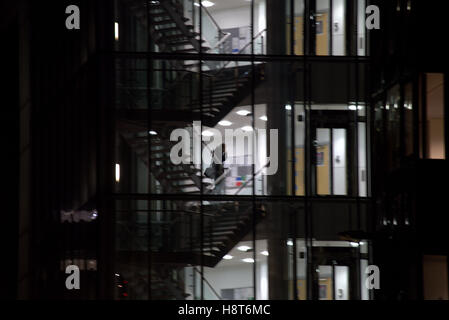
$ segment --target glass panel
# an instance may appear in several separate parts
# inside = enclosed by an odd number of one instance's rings
[[[365,26],[366,21],[365,19],[366,15],[365,10],[366,12],[366,0],[358,0],[357,2],[358,10],[357,17],[358,21],[357,28],[357,51],[359,56],[365,56],[367,48],[366,49],[367,44],[366,35],[366,24]]]
[[[295,0],[294,5],[294,54],[297,55],[303,55],[304,53],[304,0]]]
[[[332,155],[333,159],[332,162],[333,186],[333,195],[347,195],[347,133],[347,129],[332,129]]]
[[[331,195],[331,165],[330,156],[331,150],[330,129],[320,128],[316,130],[316,139],[314,143],[316,147],[316,180],[317,188],[316,190],[318,195]]]
[[[427,157],[430,159],[445,159],[445,138],[444,131],[445,133],[444,116],[444,75],[442,74],[431,73],[426,75],[427,93],[426,91],[427,98],[426,102],[427,114]]]
[[[423,291],[425,300],[449,300],[448,281],[448,275],[447,256],[427,255],[423,255]]]
[[[316,55],[324,56],[329,55],[330,33],[330,0],[317,0],[316,3],[316,29],[315,27],[316,33]]]
[[[327,198],[317,200],[313,198],[311,210],[313,234],[311,236],[313,240],[312,260],[314,285],[312,297],[317,300],[356,300],[367,298],[366,293],[360,293],[360,289],[364,282],[366,275],[360,268],[362,260],[368,260],[369,251],[366,240],[354,237],[350,230],[368,231],[368,215],[369,201],[349,201],[341,202]],[[323,221],[328,221],[324,225]]]
[[[304,107],[302,104],[296,103],[294,106],[295,113],[294,111],[295,134],[294,163],[294,175],[295,179],[294,190],[294,194],[297,196],[305,196],[305,184],[304,186],[305,178],[305,116]],[[290,194],[292,180],[291,178],[291,166],[289,165],[287,169],[288,182],[288,189]],[[289,164],[291,157],[289,151],[288,156]]]
[[[366,197],[368,194],[368,181],[367,158],[367,151],[366,122],[359,122],[358,125],[358,175],[359,183],[358,181],[359,189],[359,197]]]
[[[400,90],[399,85],[397,85],[388,91],[386,110],[387,124],[387,153],[388,167],[387,167],[389,171],[396,169],[399,165],[400,153],[400,113],[399,106],[401,101],[400,94]]]
[[[147,1],[141,0],[135,0],[131,1],[125,0],[115,0],[115,7],[114,35],[115,43],[115,50],[120,51],[138,51],[140,52],[147,51],[149,48],[148,38],[149,40],[147,13],[147,6],[146,8]]]
[[[414,123],[413,112],[414,108],[413,101],[413,83],[407,83],[404,88],[404,115],[405,137],[405,156],[410,156],[414,154]]]
[[[346,54],[346,25],[345,21],[346,13],[346,4],[345,0],[333,0],[332,3],[332,55],[341,56]]]
[[[248,202],[204,201],[203,210],[205,216],[203,232],[203,252],[207,258],[204,273],[203,285],[205,289],[204,299],[209,300],[223,299],[228,300],[254,300],[253,268],[255,263],[258,265],[262,256],[259,251],[266,251],[266,245],[260,241],[253,242],[253,216],[260,217],[256,223],[260,222],[265,214],[262,206],[253,207],[253,202]],[[260,278],[255,280],[260,282]]]
[[[247,54],[251,53],[251,1],[239,1],[235,2],[227,0],[216,0],[208,2],[203,1],[202,16],[202,36],[205,41],[205,46],[209,48],[208,53],[236,54],[240,53]],[[263,20],[264,16],[263,11],[256,12],[261,14]],[[254,29],[256,34],[262,30]],[[259,15],[256,15],[254,20],[259,19]]]

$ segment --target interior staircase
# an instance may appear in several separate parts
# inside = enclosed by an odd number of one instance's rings
[[[133,94],[138,91],[128,87],[142,87],[143,91],[148,90],[145,83],[138,84],[125,76],[119,82],[117,90],[127,97],[119,99],[121,103],[118,107],[116,124],[121,138],[137,158],[147,167],[165,194],[198,194],[211,192],[212,182],[202,176],[201,171],[193,164],[173,164],[170,160],[170,150],[176,142],[170,141],[170,133],[177,128],[191,128],[192,122],[202,120],[203,126],[214,127],[231,111],[251,94],[253,78],[255,87],[264,82],[264,64],[233,66],[221,63],[219,69],[215,63],[205,63],[207,71],[202,72],[203,77],[201,94],[187,90],[192,96],[185,98],[176,98],[186,85],[193,85],[199,89],[199,73],[195,71],[197,64],[182,65],[182,71],[178,63],[166,65],[166,72],[176,68],[176,76],[167,81],[157,97],[152,97],[151,104],[162,108],[153,107],[150,116],[147,108],[137,108]],[[253,208],[252,203],[222,201],[218,202],[202,202],[202,208],[195,203],[173,201],[171,213],[163,224],[158,223],[148,230],[148,224],[134,224],[131,229],[123,226],[119,228],[120,237],[139,246],[123,244],[117,255],[118,263],[126,264],[130,261],[147,261],[151,250],[151,262],[159,272],[151,275],[151,286],[159,291],[161,299],[173,298],[178,299],[186,299],[178,283],[167,280],[167,276],[160,273],[160,268],[175,269],[190,265],[202,265],[214,268],[232,248],[245,238],[255,225],[265,217],[266,213],[263,204]],[[151,36],[161,51],[177,53],[206,51],[210,49],[194,30],[193,26],[188,24],[189,20],[183,16],[183,10],[178,1],[162,0],[158,1],[147,1],[150,7],[145,8],[151,19],[150,30]],[[129,0],[144,20],[145,13],[140,6],[142,2]],[[149,250],[147,237],[151,237],[160,237],[159,241],[155,241]],[[203,217],[203,230],[199,230],[201,213]],[[152,120],[148,128],[148,119]]]

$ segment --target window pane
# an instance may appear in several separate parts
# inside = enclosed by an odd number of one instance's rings
[[[346,6],[344,0],[333,0],[332,17],[332,21],[333,25],[332,28],[333,32],[332,39],[332,54],[337,56],[341,55],[345,55],[345,24]]]
[[[443,74],[426,74],[427,90],[427,98],[426,102],[427,106],[427,157],[430,159],[445,159],[444,122],[444,83]]]
[[[405,84],[404,109],[404,115],[405,137],[405,156],[413,155],[414,151],[414,142],[413,119],[413,108],[414,110],[413,101],[413,87],[412,83]]]
[[[329,26],[330,20],[329,0],[317,0],[316,5],[316,55],[329,55],[329,43],[330,39],[329,32]]]

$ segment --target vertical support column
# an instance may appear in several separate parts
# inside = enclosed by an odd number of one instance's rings
[[[18,67],[20,80],[19,95],[20,121],[19,166],[20,177],[19,178],[19,192],[18,242],[17,299],[26,299],[31,298],[31,285],[32,281],[31,276],[32,272],[30,264],[31,250],[31,193],[32,154],[31,141],[31,116],[32,112],[31,93],[30,42],[29,5],[27,0],[22,0],[19,5],[18,14],[18,27],[19,49],[20,54]]]
[[[114,160],[115,148],[115,109],[115,86],[114,57],[111,53],[114,48],[114,11],[114,1],[98,0],[96,8],[97,20],[97,47],[98,52],[108,52],[109,54],[99,55],[97,62],[97,81],[98,85],[97,130],[97,201],[99,216],[99,255],[98,259],[99,299],[114,299],[114,292],[115,274],[114,270],[115,262],[115,209],[115,204],[113,199],[115,170]]]
[[[267,135],[267,149],[270,150],[270,143],[274,144],[278,143],[278,170],[276,174],[268,177],[268,195],[287,195],[287,189],[286,152],[287,152],[286,111],[285,106],[288,102],[287,77],[286,65],[280,62],[272,62],[267,64],[266,72],[267,80],[268,99],[267,104],[267,129],[278,129],[278,141],[270,141],[270,134]],[[283,205],[274,204],[270,206],[268,218],[268,247],[270,254],[268,257],[269,299],[288,299],[288,270],[287,231],[288,220]],[[267,53],[273,55],[285,55],[287,48],[287,38],[286,1],[267,0],[266,14],[267,18]]]

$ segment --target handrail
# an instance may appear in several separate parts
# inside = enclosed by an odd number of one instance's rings
[[[254,43],[254,39],[255,40],[259,37],[265,32],[268,30],[266,28],[262,30],[255,35],[250,42],[247,43],[243,48],[239,50],[237,54],[239,54],[245,50],[251,43]],[[229,61],[225,63],[222,68],[218,70],[215,74],[216,76],[222,72],[231,62],[235,62],[233,61]]]
[[[224,42],[231,36],[231,33],[229,33],[223,32],[224,36],[225,37],[222,37],[212,49],[216,49],[218,47]]]
[[[207,8],[202,5],[201,0],[200,3],[200,7],[202,8],[212,21],[213,23],[217,28],[219,32],[219,33],[223,34],[227,34],[226,33],[222,31],[222,30],[216,21],[212,16],[207,9]]]
[[[235,194],[236,195],[252,181],[253,181],[255,177],[261,173],[265,168],[269,166],[270,162],[269,160],[265,165],[261,168],[253,175],[252,175],[251,179],[247,180],[244,184],[242,184]]]
[[[204,276],[202,272],[201,271],[196,268],[198,267],[194,267],[194,270],[199,273],[201,277],[209,287],[219,300],[223,300],[223,299],[216,291],[209,282]]]

